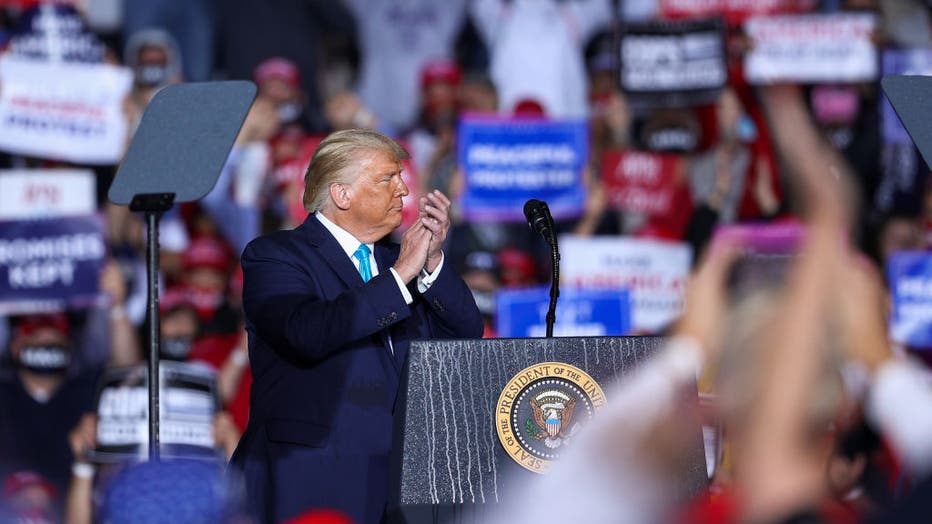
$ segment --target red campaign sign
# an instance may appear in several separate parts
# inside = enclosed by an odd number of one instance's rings
[[[276,186],[285,194],[285,198],[288,205],[288,213],[294,224],[299,224],[308,216],[303,205],[303,197],[305,186],[304,177],[314,152],[324,137],[320,136],[310,136],[305,138],[299,154],[294,158],[283,163],[275,168],[273,176]],[[404,231],[416,221],[418,215],[419,181],[416,170],[411,159],[402,160],[403,167],[402,178],[409,190],[409,195],[405,197],[402,212],[403,220],[399,231]]]
[[[602,166],[602,179],[611,205],[616,209],[656,216],[664,216],[671,213],[677,184],[677,174],[680,157],[639,151],[606,151],[603,156]]]
[[[815,0],[659,0],[661,16],[666,19],[703,18],[718,16],[723,16],[729,24],[740,24],[749,17],[761,15],[788,14],[801,13],[811,11],[815,5]]]

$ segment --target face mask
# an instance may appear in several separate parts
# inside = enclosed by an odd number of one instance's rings
[[[36,374],[51,375],[62,373],[67,369],[70,363],[70,353],[66,347],[54,346],[26,346],[20,351],[19,360],[19,364],[24,368]]]
[[[656,152],[692,152],[697,146],[698,138],[693,132],[685,128],[671,127],[656,130],[647,137],[646,144],[648,150]]]
[[[281,122],[286,124],[291,123],[297,120],[303,111],[301,104],[290,102],[291,103],[286,103],[278,107],[278,112]]]
[[[136,68],[135,73],[135,78],[136,84],[145,87],[153,87],[161,85],[167,82],[168,72],[167,67],[158,65],[141,65]]]
[[[742,115],[738,121],[735,128],[735,135],[738,140],[745,143],[752,142],[757,138],[757,130],[754,121],[747,115]]]
[[[815,119],[821,124],[827,126],[844,126],[853,124],[859,115],[860,103],[858,92],[856,88],[848,86],[827,86],[823,85],[814,87],[811,93],[811,101]]]
[[[472,295],[481,314],[486,315],[494,315],[496,307],[495,296],[493,292],[480,291],[472,290]]]
[[[192,339],[189,337],[165,337],[161,339],[161,353],[162,357],[168,360],[183,361],[187,359],[190,354],[192,346]]]
[[[224,296],[223,292],[214,291],[191,286],[188,296],[198,315],[202,321],[206,321],[211,318],[224,301]]]

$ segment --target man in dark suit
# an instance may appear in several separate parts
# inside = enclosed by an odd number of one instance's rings
[[[243,252],[244,286],[243,297],[253,377],[250,421],[231,463],[243,473],[248,506],[261,521],[280,522],[314,508],[337,509],[362,524],[382,520],[388,493],[393,410],[402,369],[411,339],[481,337],[482,320],[468,288],[444,259],[441,248],[450,224],[448,199],[437,191],[419,199],[419,219],[403,234],[400,247],[384,238],[401,224],[402,198],[409,192],[400,175],[407,152],[394,141],[372,130],[339,131],[326,138],[316,150],[305,177],[304,204],[311,215],[297,229],[269,234],[252,241]]]

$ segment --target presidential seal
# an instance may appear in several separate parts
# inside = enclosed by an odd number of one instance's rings
[[[500,441],[510,457],[523,467],[536,473],[544,473],[563,451],[572,446],[573,436],[604,404],[605,398],[601,387],[581,369],[559,362],[545,362],[528,367],[517,374],[506,384],[496,404],[495,423]]]

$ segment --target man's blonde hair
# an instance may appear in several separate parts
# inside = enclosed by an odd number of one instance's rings
[[[326,208],[329,204],[330,186],[335,183],[352,183],[358,174],[357,166],[361,152],[379,151],[388,154],[397,162],[411,157],[404,148],[391,138],[375,131],[368,129],[359,128],[338,131],[329,135],[317,146],[305,175],[305,189],[303,197],[304,208],[311,214]]]

